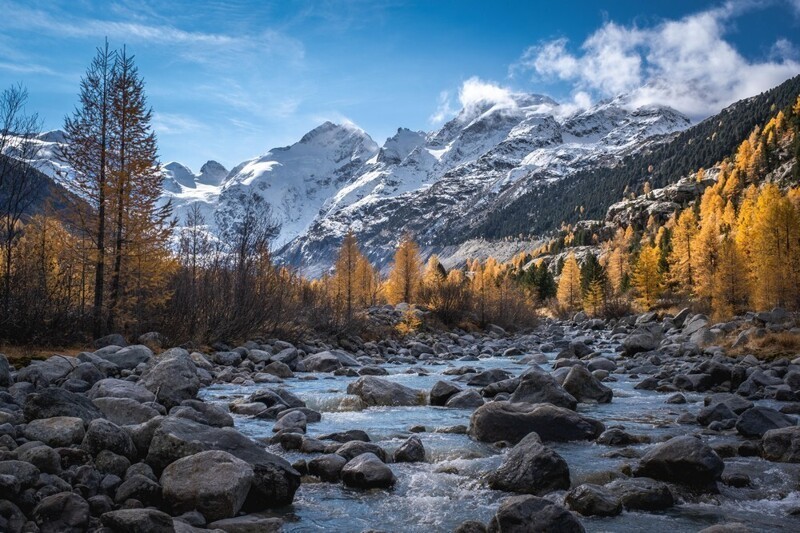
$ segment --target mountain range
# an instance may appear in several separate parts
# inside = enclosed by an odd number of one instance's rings
[[[330,268],[345,232],[353,231],[366,254],[381,268],[389,263],[399,237],[410,231],[426,252],[449,253],[469,239],[522,237],[552,229],[562,220],[549,221],[549,227],[534,223],[537,211],[560,209],[563,217],[586,202],[556,194],[566,186],[581,190],[581,182],[592,185],[582,193],[602,197],[603,209],[620,198],[618,174],[625,173],[632,161],[650,161],[649,171],[666,157],[654,158],[652,154],[673,152],[677,142],[699,132],[706,136],[709,124],[731,110],[750,110],[754,120],[762,120],[760,110],[771,101],[775,106],[783,92],[796,94],[800,77],[785,82],[791,86],[776,96],[749,98],[693,127],[684,115],[666,105],[637,107],[624,95],[581,111],[542,95],[514,94],[500,100],[482,100],[466,106],[440,128],[429,133],[401,128],[381,145],[355,125],[324,122],[292,145],[273,149],[230,170],[211,160],[196,173],[176,161],[163,164],[164,182],[163,201],[171,201],[180,226],[191,206],[198,205],[212,231],[215,213],[239,199],[241,192],[261,194],[282,226],[273,246],[278,260],[297,267],[306,275],[317,276]],[[52,179],[68,175],[68,169],[57,158],[57,145],[65,140],[62,132],[40,134],[41,151],[38,160],[30,162]],[[647,179],[647,171],[638,167],[633,176],[625,174],[626,184]],[[606,194],[604,184],[590,176],[606,175],[613,194]]]

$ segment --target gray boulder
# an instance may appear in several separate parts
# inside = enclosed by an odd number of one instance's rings
[[[111,421],[103,419],[98,419],[91,421],[81,444],[82,449],[94,456],[104,450],[107,450],[131,460],[135,459],[137,454],[136,448],[129,434]]]
[[[347,393],[359,396],[366,406],[404,406],[419,405],[423,403],[424,399],[424,393],[397,383],[379,378],[374,376],[363,376],[356,381],[349,384],[347,388]]]
[[[435,406],[444,406],[448,399],[452,396],[462,391],[461,388],[451,382],[439,380],[435,383],[431,390],[429,395],[430,399],[430,405]]]
[[[246,462],[224,451],[210,450],[180,459],[166,467],[160,479],[165,502],[170,505],[175,514],[193,510],[201,512],[207,520],[211,521],[234,517],[242,507],[249,492],[254,475],[253,468]]]
[[[149,406],[128,398],[106,397],[94,399],[93,404],[98,407],[108,420],[118,425],[136,425],[147,421],[160,414],[157,410]]]
[[[135,509],[122,509],[105,513],[100,517],[103,525],[115,532],[145,533],[176,533],[172,517],[164,512],[153,509],[139,508]]]
[[[200,387],[200,381],[198,377],[196,364],[184,350],[182,351],[167,352],[160,356],[157,363],[142,375],[141,384],[148,390],[155,394],[158,401],[168,409],[178,405],[183,401],[189,399],[194,399]]]
[[[541,440],[536,433],[530,433],[518,443],[514,447],[508,454],[499,468],[490,474],[488,479],[489,485],[492,489],[526,494],[543,495],[558,490],[567,490],[570,485],[570,475],[568,466],[565,460],[554,451],[543,445]]]
[[[27,421],[46,418],[61,417],[72,417],[79,418],[86,422],[103,417],[103,413],[84,395],[70,392],[60,388],[52,387],[27,396],[24,408],[24,414]]]
[[[604,425],[599,421],[582,415],[570,410],[545,403],[539,404],[513,403],[502,401],[494,401],[479,407],[472,415],[470,421],[469,434],[478,441],[489,442],[507,441],[515,444],[532,432],[536,432],[543,441],[593,440],[605,430]]]
[[[796,425],[793,418],[780,412],[770,408],[761,406],[756,406],[743,412],[738,418],[735,427],[740,434],[746,437],[750,437],[761,438],[767,431]]]
[[[546,403],[565,408],[574,410],[577,405],[577,400],[562,387],[558,384],[553,376],[542,370],[537,367],[532,367],[532,369],[528,370],[522,375],[518,386],[511,396],[509,401],[513,403],[526,403],[533,404]]]
[[[548,500],[534,496],[526,495],[524,496],[514,496],[503,501],[488,526],[488,533],[532,533],[537,532],[582,533],[586,531],[576,517],[565,508]]]
[[[146,346],[140,344],[126,347],[119,350],[113,353],[103,354],[97,353],[98,356],[114,364],[121,369],[133,369],[142,363],[147,363],[153,356],[153,352]]]
[[[397,481],[391,469],[376,456],[371,453],[364,453],[352,459],[342,468],[341,475],[343,483],[347,486],[366,489],[379,488],[390,488]]]
[[[613,390],[602,384],[588,369],[581,365],[575,365],[570,370],[562,384],[564,389],[580,402],[584,402],[588,400],[600,403],[610,403],[613,396]]]
[[[445,404],[445,407],[459,409],[473,409],[479,407],[485,403],[483,398],[477,390],[473,389],[467,389],[450,397]]]
[[[65,447],[82,442],[85,433],[84,422],[81,418],[73,417],[54,417],[50,418],[33,420],[26,425],[24,432],[25,437],[32,441],[40,441],[52,447]]]
[[[322,481],[329,482],[339,482],[342,468],[348,463],[347,459],[337,454],[325,454],[316,457],[308,462],[308,470],[309,474],[319,477]]]
[[[425,450],[422,442],[420,438],[416,436],[411,436],[395,451],[393,456],[395,462],[421,462],[425,461]]]
[[[33,518],[38,526],[41,533],[82,533],[89,527],[90,513],[89,504],[80,496],[72,492],[61,492],[46,497],[40,501],[33,511]]]
[[[791,426],[782,428],[774,429],[765,432],[761,440],[761,456],[767,460],[781,462],[800,463],[800,426]]]
[[[302,366],[304,371],[309,372],[331,372],[343,366],[338,357],[329,351],[326,351],[308,356],[302,360]],[[272,359],[278,359],[276,357]]]
[[[130,381],[110,378],[97,381],[86,395],[93,400],[100,398],[109,397],[130,399],[142,403],[154,402],[156,398],[154,394],[139,384]]]
[[[660,345],[660,339],[654,334],[648,331],[638,330],[637,331],[625,338],[622,343],[623,353],[624,355],[629,357],[641,352],[645,352],[655,350]]]
[[[644,478],[626,478],[613,481],[604,487],[619,498],[625,509],[633,511],[659,511],[668,509],[676,503],[674,497],[667,484],[652,479]]]
[[[638,477],[646,477],[685,485],[699,489],[714,489],[723,472],[725,465],[721,458],[707,445],[699,438],[691,436],[678,436],[652,447],[641,459],[640,464],[635,473]]]
[[[565,498],[565,503],[571,510],[575,511],[584,516],[614,516],[619,515],[622,511],[622,503],[620,499],[610,491],[600,486],[592,484],[582,484],[570,491]]]

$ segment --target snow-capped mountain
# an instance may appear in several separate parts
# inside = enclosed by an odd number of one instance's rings
[[[320,274],[331,264],[342,236],[349,230],[354,231],[361,245],[377,263],[383,265],[390,258],[399,237],[406,231],[412,232],[420,243],[430,249],[446,242],[442,235],[458,236],[487,211],[511,201],[532,188],[552,182],[591,165],[612,165],[621,158],[688,126],[690,120],[671,108],[654,106],[632,109],[624,97],[602,103],[588,110],[572,113],[547,97],[531,95],[515,95],[511,100],[500,102],[480,102],[463,109],[439,130],[428,134],[400,129],[323,208],[306,231],[280,250],[279,257],[311,275]],[[460,242],[454,237],[447,244]]]
[[[197,205],[207,224],[213,229],[215,212],[235,206],[243,193],[263,196],[282,228],[275,243],[278,259],[298,267],[307,275],[319,275],[330,267],[343,235],[351,229],[374,262],[386,265],[401,234],[410,230],[427,251],[459,244],[467,228],[490,210],[505,205],[534,187],[546,185],[592,165],[612,165],[624,157],[689,126],[689,120],[671,108],[655,106],[633,108],[623,96],[577,112],[545,96],[517,94],[501,101],[481,101],[468,105],[438,130],[429,133],[401,128],[379,147],[367,133],[352,124],[337,125],[327,122],[310,131],[295,144],[270,150],[265,155],[243,162],[228,172],[221,164],[209,160],[197,174],[177,161],[163,165],[164,183],[163,202],[171,201],[178,221],[183,223],[191,207]],[[64,141],[61,131],[39,135],[42,151],[34,164],[49,176],[66,175],[66,166],[58,160],[58,144]]]

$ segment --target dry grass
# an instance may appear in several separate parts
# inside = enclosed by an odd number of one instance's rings
[[[0,345],[0,353],[6,355],[10,363],[17,368],[28,365],[33,360],[44,360],[56,354],[63,355],[75,356],[83,351],[87,351],[85,347],[63,347],[29,346]]]
[[[745,345],[729,350],[729,354],[742,355],[752,354],[761,359],[774,359],[785,357],[792,359],[800,355],[800,334],[785,332],[768,333],[764,336],[759,338],[752,337]],[[731,340],[736,338],[734,333]]]

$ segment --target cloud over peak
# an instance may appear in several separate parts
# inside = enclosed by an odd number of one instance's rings
[[[577,49],[572,49],[567,39],[557,39],[540,43],[527,49],[512,69],[512,73],[529,73],[538,81],[562,81],[573,83],[577,90],[585,91],[597,97],[611,97],[624,93],[629,94],[632,105],[659,104],[671,106],[695,118],[705,117],[735,101],[758,93],[776,85],[800,72],[795,50],[783,39],[777,39],[769,58],[759,61],[748,60],[725,38],[725,34],[735,18],[745,12],[749,5],[728,3],[720,7],[696,13],[677,20],[668,20],[651,27],[626,26],[609,21],[586,38]]]

